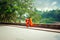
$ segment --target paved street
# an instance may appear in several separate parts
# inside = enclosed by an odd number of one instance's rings
[[[14,25],[0,25],[1,26],[2,26],[6,27],[4,26],[11,27],[23,28],[28,29],[37,30],[41,31],[39,30],[46,31],[53,32],[57,32],[60,33],[60,30],[54,29],[43,28],[33,27],[29,27],[27,28],[26,26]]]
[[[43,28],[39,28],[31,27],[27,28],[24,26],[12,25],[0,25],[0,40],[60,40],[60,33],[55,32],[57,31],[60,32],[59,30],[47,29]],[[50,31],[56,31],[54,32],[48,32]],[[46,32],[46,30],[47,30],[47,31]]]

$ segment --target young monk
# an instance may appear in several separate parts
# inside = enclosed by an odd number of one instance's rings
[[[32,19],[33,18],[29,18],[29,23],[31,28],[33,26]]]
[[[27,18],[26,21],[26,27],[29,27],[29,18]]]

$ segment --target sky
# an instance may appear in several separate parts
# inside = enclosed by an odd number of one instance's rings
[[[38,10],[42,10],[43,11],[56,9],[60,9],[60,0],[36,0],[32,3],[34,3],[33,6]]]

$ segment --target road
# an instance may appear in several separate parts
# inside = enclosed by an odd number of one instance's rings
[[[60,33],[47,31],[45,30],[54,30],[52,29],[39,28],[31,27],[27,28],[24,26],[12,25],[0,25],[0,40],[60,40]],[[56,30],[54,31],[58,31],[60,30]],[[33,29],[34,29],[34,30],[33,31]]]

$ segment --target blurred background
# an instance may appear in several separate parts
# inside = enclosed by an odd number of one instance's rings
[[[30,18],[28,17],[32,18],[33,23],[38,24],[49,24],[54,23],[52,24],[59,23],[60,23],[60,7],[59,3],[60,5],[60,0],[0,0],[0,23],[25,23],[26,18]]]

